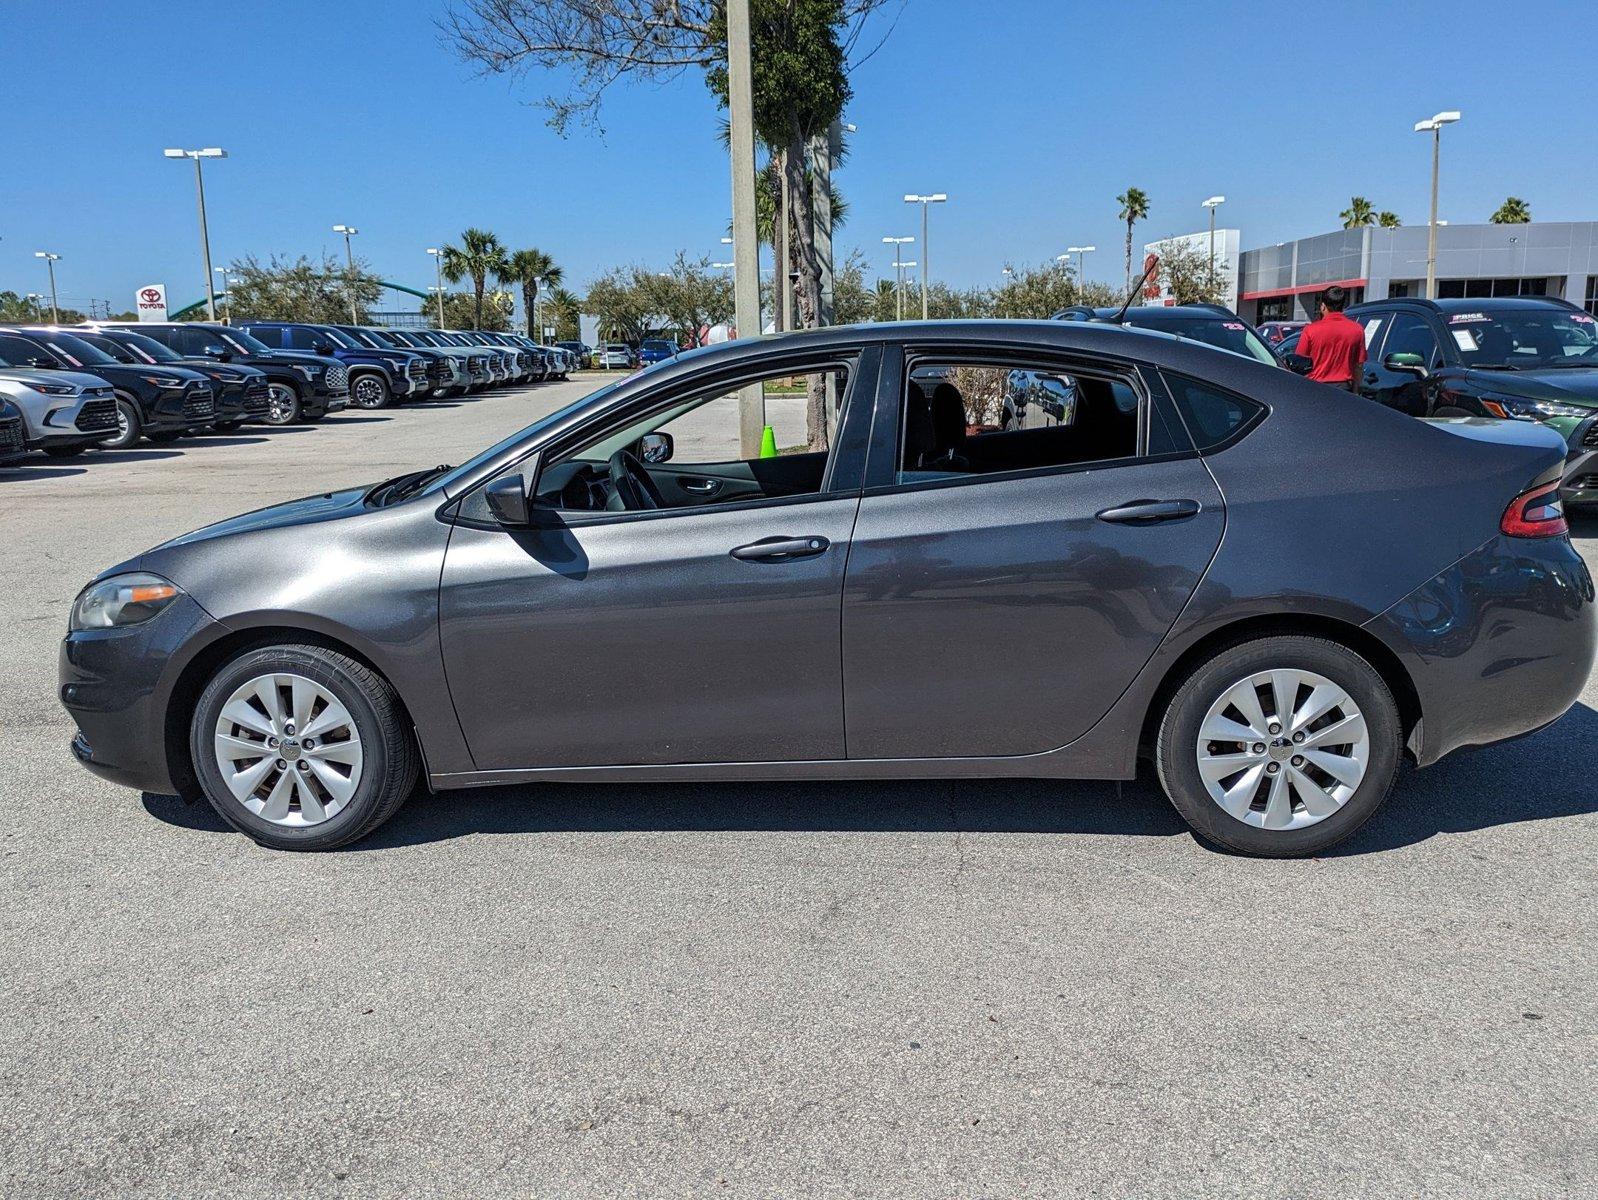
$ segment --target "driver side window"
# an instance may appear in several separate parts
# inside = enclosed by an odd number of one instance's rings
[[[820,494],[849,380],[848,368],[838,365],[808,370],[786,370],[678,396],[662,407],[604,432],[544,464],[539,471],[534,506],[568,512],[619,512],[697,508],[732,503]],[[761,445],[747,457],[741,439],[742,397],[746,390],[756,390],[765,411]],[[813,407],[822,415],[814,429],[809,414]]]

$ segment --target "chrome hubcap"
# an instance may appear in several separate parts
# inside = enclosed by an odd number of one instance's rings
[[[361,407],[372,408],[378,407],[383,399],[381,383],[370,376],[364,376],[356,382],[353,397],[356,404]]]
[[[1359,788],[1369,762],[1370,738],[1362,713],[1342,687],[1314,672],[1283,668],[1258,672],[1229,686],[1210,707],[1201,725],[1195,754],[1199,773],[1212,800],[1233,818],[1267,830],[1283,830],[1313,825],[1336,813]]]
[[[268,417],[272,422],[283,423],[291,419],[294,407],[294,396],[290,389],[280,384],[271,384],[269,388]]]
[[[361,780],[363,754],[359,735],[349,711],[322,685],[301,675],[274,673],[250,679],[233,692],[219,714],[214,735],[215,762],[232,795],[254,815],[277,825],[300,827],[316,825],[331,819],[348,804]]]

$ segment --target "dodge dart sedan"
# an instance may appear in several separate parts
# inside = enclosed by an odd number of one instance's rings
[[[1557,491],[1565,444],[1540,425],[1483,420],[1423,422],[1253,360],[1164,334],[1094,322],[886,324],[744,340],[691,352],[604,388],[454,467],[439,466],[238,516],[168,542],[107,570],[77,596],[60,659],[60,697],[78,725],[72,750],[91,771],[134,788],[206,798],[234,828],[270,847],[326,850],[369,834],[424,781],[433,792],[513,782],[1014,777],[1130,779],[1148,762],[1176,808],[1203,838],[1252,855],[1314,854],[1352,833],[1381,806],[1404,756],[1418,764],[1531,731],[1559,718],[1577,699],[1595,654],[1594,583],[1569,541]],[[999,415],[1040,394],[1057,399],[1004,428]]]

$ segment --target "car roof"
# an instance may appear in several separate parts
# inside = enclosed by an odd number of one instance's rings
[[[1556,309],[1566,311],[1581,311],[1575,304],[1561,297],[1549,296],[1521,296],[1511,297],[1446,298],[1434,300],[1418,297],[1395,297],[1364,302],[1358,305],[1351,306],[1351,310],[1366,310],[1382,307],[1407,307],[1430,310],[1443,313],[1470,311],[1525,311],[1541,309]]]
[[[1237,314],[1224,306],[1211,304],[1190,304],[1186,305],[1144,305],[1127,308],[1125,318],[1145,319],[1151,316],[1167,316],[1191,319],[1241,320]],[[1074,305],[1062,310],[1054,319],[1064,319],[1065,314],[1091,315],[1096,318],[1113,318],[1122,312],[1119,306],[1109,306],[1093,308],[1083,305]]]

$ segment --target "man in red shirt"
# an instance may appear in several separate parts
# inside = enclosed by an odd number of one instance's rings
[[[1312,364],[1306,378],[1352,391],[1357,390],[1360,368],[1366,359],[1364,329],[1342,313],[1348,299],[1346,289],[1333,285],[1322,292],[1319,303],[1319,318],[1303,329],[1296,352],[1308,358]]]

